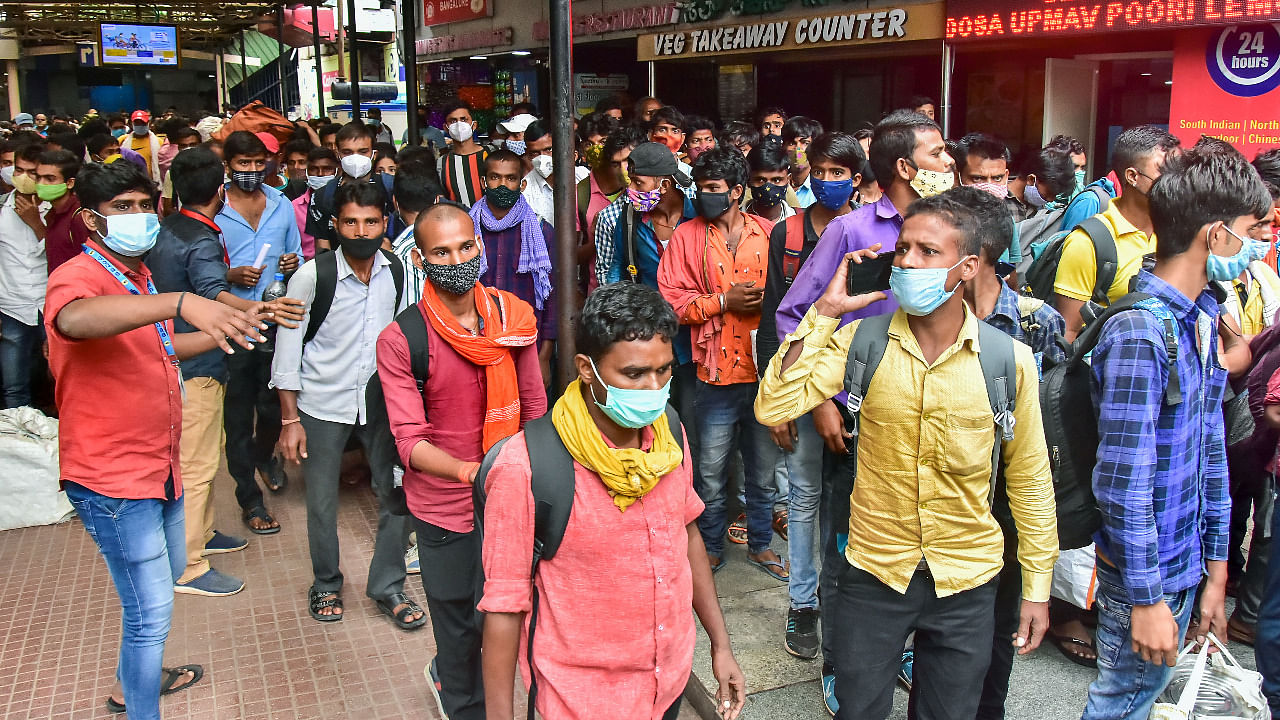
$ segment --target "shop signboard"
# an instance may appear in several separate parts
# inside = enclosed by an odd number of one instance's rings
[[[592,112],[599,101],[614,95],[626,92],[629,88],[629,76],[622,74],[601,75],[580,73],[574,73],[573,78],[575,111],[579,117]]]
[[[681,13],[675,1],[669,2],[575,15],[573,19],[572,34],[576,41],[583,37],[625,31],[648,29],[676,23]],[[533,25],[533,40],[545,43],[549,38],[549,22],[539,21]]]
[[[431,55],[476,49],[509,46],[513,43],[513,27],[504,27],[454,35],[447,35],[418,39],[415,43],[415,50],[417,55]]]
[[[707,27],[639,36],[637,55],[639,61],[660,60],[770,51],[778,51],[863,45],[939,38],[942,34],[944,13],[942,3],[934,3],[836,13],[794,16],[781,19]]]
[[[949,41],[964,41],[1040,37],[1067,37],[1079,34],[1179,28],[1192,26],[1223,25],[1280,20],[1280,0],[948,0],[945,37]]]
[[[1274,110],[1280,105],[1280,24],[1254,24],[1202,30],[1179,34],[1175,40],[1169,128],[1186,145],[1191,145],[1202,135],[1217,137],[1231,143],[1251,160],[1259,150],[1280,146],[1280,122]]]
[[[424,0],[423,15],[423,25],[427,27],[443,24],[472,20],[492,16],[494,0]]]

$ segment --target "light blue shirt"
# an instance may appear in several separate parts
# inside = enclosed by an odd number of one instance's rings
[[[816,197],[810,187],[810,176],[807,175],[803,183],[799,186],[794,188],[795,195],[798,201],[798,208],[801,209],[807,208],[816,202]]]
[[[306,310],[304,322],[292,329],[279,326],[276,334],[271,386],[279,389],[298,391],[298,409],[316,419],[351,425],[366,423],[365,388],[376,367],[376,342],[379,335],[394,319],[396,311],[396,290],[390,262],[382,252],[376,253],[368,286],[356,276],[341,251],[337,251],[337,282],[330,310],[311,341],[304,348],[302,342],[308,326],[317,282],[316,260],[306,261],[288,282],[288,296],[302,301]]]
[[[232,284],[229,291],[241,299],[260,300],[267,287],[273,282],[282,254],[301,254],[301,240],[293,204],[279,191],[264,185],[260,189],[266,196],[266,205],[256,230],[227,202],[214,220],[222,231],[223,243],[229,257],[229,267],[252,266],[265,243],[271,245],[264,262],[266,267],[255,289]]]

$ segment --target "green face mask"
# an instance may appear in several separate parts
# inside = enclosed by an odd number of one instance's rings
[[[66,195],[68,189],[67,182],[56,184],[36,184],[36,194],[39,199],[43,201],[52,202],[56,201]]]

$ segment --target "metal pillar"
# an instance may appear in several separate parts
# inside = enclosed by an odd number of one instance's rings
[[[401,60],[404,65],[406,77],[405,95],[406,99],[407,144],[417,147],[420,143],[417,109],[418,105],[418,85],[417,78],[416,45],[417,26],[416,7],[417,0],[401,0],[402,20],[402,47]]]
[[[317,96],[317,108],[319,117],[325,116],[326,112],[323,85],[322,51],[318,21],[318,14],[317,5],[313,4],[311,8],[311,18],[313,26],[313,52],[314,56]]]
[[[647,74],[648,80],[647,95],[650,97],[657,97],[656,84],[656,66],[654,61],[648,61],[647,66]]]
[[[216,49],[215,64],[215,74],[219,100],[217,110],[221,114],[222,108],[227,102],[227,97],[225,69],[224,48],[219,47]]]
[[[950,137],[949,128],[951,119],[952,79],[954,67],[954,47],[944,41],[942,48],[942,68],[940,108],[939,118],[943,137]]]
[[[351,92],[352,121],[361,120],[360,106],[361,106],[359,83],[361,74],[358,45],[357,10],[355,0],[347,0],[347,6],[351,29],[349,46],[350,60],[350,75],[349,79]]]
[[[6,60],[7,87],[10,116],[14,116],[22,110],[21,102],[19,60],[15,59]]]
[[[277,52],[276,67],[277,71],[277,86],[280,105],[280,111],[282,115],[287,115],[288,110],[285,106],[284,75],[284,47],[283,38],[284,26],[283,19],[284,3],[276,3]]]
[[[239,35],[240,46],[241,66],[242,73],[241,82],[247,93],[248,86],[247,83],[248,76],[245,39],[243,29]]]
[[[342,79],[347,79],[346,62],[345,39],[345,26],[343,8],[343,2],[339,0],[333,4],[336,20],[335,24],[337,39],[336,47],[338,64],[338,77]]]
[[[576,376],[574,330],[576,322],[577,242],[575,227],[577,193],[575,183],[572,120],[574,113],[572,85],[572,0],[550,0],[549,26],[551,31],[549,52],[551,82],[554,185],[554,224],[556,240],[556,274],[555,283],[558,300],[558,373],[561,386],[565,386]]]

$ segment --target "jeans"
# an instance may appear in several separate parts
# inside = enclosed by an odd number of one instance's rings
[[[850,502],[854,481],[855,464],[853,455],[832,453],[820,439],[822,456],[822,481],[819,520],[819,538],[822,558],[819,580],[821,597],[838,598],[839,583],[844,567],[848,566],[840,539],[848,534],[850,515]],[[835,646],[835,628],[840,623],[835,601],[820,604],[823,665],[834,666],[836,661]],[[840,405],[841,414],[847,428],[851,421],[846,409]]]
[[[3,407],[7,409],[31,405],[31,374],[35,356],[42,338],[42,329],[40,325],[30,326],[0,312],[0,381],[3,385]]]
[[[1157,697],[1172,676],[1173,668],[1146,662],[1131,648],[1132,605],[1127,599],[1118,570],[1100,559],[1097,564],[1097,585],[1095,599],[1098,609],[1098,623],[1095,640],[1098,657],[1098,676],[1090,686],[1083,720],[1146,720]],[[1195,587],[1165,594],[1164,599],[1178,625],[1179,648],[1188,628],[1196,594]]]
[[[107,497],[68,480],[64,483],[67,496],[104,559],[121,602],[123,627],[117,670],[130,720],[160,720],[159,703],[164,647],[170,627],[174,599],[173,586],[185,567],[185,547],[183,500],[132,500]]]
[[[259,349],[251,351],[241,350],[227,357],[229,375],[224,403],[225,453],[229,472],[236,483],[236,498],[242,510],[249,511],[264,505],[263,495],[255,476],[255,469],[269,469],[281,428],[281,414],[277,392],[269,387],[273,353]]]
[[[1278,543],[1273,542],[1270,547],[1271,553],[1267,566],[1265,591],[1258,612],[1254,650],[1258,670],[1263,676],[1263,691],[1267,698],[1274,716],[1280,717],[1280,558],[1274,557]],[[1271,533],[1273,537],[1280,531],[1280,513],[1272,512]]]
[[[824,442],[817,432],[811,415],[807,414],[795,420],[796,436],[793,452],[781,454],[789,481],[789,496],[788,557],[790,565],[789,592],[791,609],[818,608],[819,541],[818,536],[818,519],[822,488],[823,469],[822,464]]]
[[[708,553],[723,558],[727,525],[726,504],[729,459],[735,446],[740,450],[744,464],[749,553],[756,554],[768,549],[772,540],[772,508],[775,489],[774,474],[778,451],[767,429],[755,420],[753,405],[757,387],[757,383],[742,383],[720,386],[698,381],[696,395],[696,422],[701,443],[697,490],[706,508],[697,521]]]
[[[481,656],[483,617],[476,607],[483,581],[481,559],[481,539],[478,531],[462,533],[444,529],[415,517],[411,520],[417,535],[422,582],[436,646],[436,667],[441,686],[440,695],[447,715],[458,720],[485,720],[485,707]]]
[[[341,458],[349,437],[354,433],[365,447],[372,475],[372,487],[378,499],[378,522],[366,591],[369,597],[379,601],[403,590],[406,573],[404,552],[407,545],[408,517],[389,513],[389,498],[393,485],[394,446],[389,438],[390,429],[380,424],[352,425],[321,420],[300,411],[301,423],[307,437],[308,457],[303,459],[307,515],[308,540],[313,569],[313,587],[319,591],[338,593],[342,587],[343,577],[339,565],[339,544],[337,532],[337,518]]]
[[[915,631],[914,683],[917,717],[921,720],[972,720],[976,712],[984,677],[989,663],[997,580],[993,579],[978,587],[939,598],[930,572],[922,566],[916,570],[904,595],[894,590],[869,573],[843,562],[836,601],[839,624],[834,628],[836,657],[836,694],[840,708],[836,720],[885,720],[892,710],[893,692],[907,635]]]

